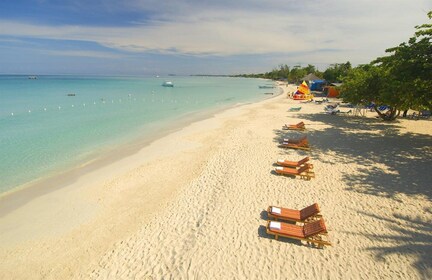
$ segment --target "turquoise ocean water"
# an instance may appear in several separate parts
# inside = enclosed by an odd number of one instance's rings
[[[256,79],[217,77],[169,77],[169,79],[157,78],[111,77],[40,76],[36,79],[30,79],[26,76],[0,76],[0,193],[12,190],[25,183],[60,172],[91,159],[107,149],[123,145],[137,139],[149,137],[182,118],[212,110],[225,108],[241,103],[254,102],[268,97],[265,92],[277,91],[274,89],[261,89],[257,87],[270,82]],[[161,86],[164,80],[171,80],[176,85],[172,88]]]

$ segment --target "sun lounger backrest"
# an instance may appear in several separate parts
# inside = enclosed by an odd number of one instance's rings
[[[317,203],[314,204],[309,206],[304,208],[305,209],[300,210],[300,218],[303,220],[313,216],[319,213],[320,211],[319,207]]]
[[[305,237],[309,237],[320,233],[325,233],[326,231],[326,227],[323,219],[320,219],[320,220],[309,223],[304,225],[303,230]]]
[[[298,165],[301,165],[307,162],[308,160],[309,162],[309,157],[306,157],[304,158],[298,162]]]

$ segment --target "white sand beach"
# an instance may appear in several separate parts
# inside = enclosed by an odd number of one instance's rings
[[[196,122],[153,142],[136,153],[101,166],[89,172],[84,172],[63,187],[45,186],[49,191],[35,190],[24,196],[17,195],[0,209],[0,279],[432,279],[432,195],[430,175],[432,163],[432,121],[401,119],[393,123],[383,123],[370,112],[366,116],[328,115],[323,112],[324,104],[302,103],[286,98],[286,93],[295,89],[283,86],[285,93],[258,103],[240,106],[217,114],[211,118]],[[317,202],[320,206],[333,246],[317,249],[299,241],[282,238],[278,240],[265,232],[268,205],[299,209]],[[299,160],[305,156],[310,156],[316,177],[309,181],[274,174],[274,163],[279,159]],[[312,147],[311,151],[283,149],[277,145],[284,138],[293,138],[306,133]],[[300,132],[282,130],[283,124],[294,124],[303,120],[308,130]],[[289,107],[303,107],[299,112],[288,112]]]

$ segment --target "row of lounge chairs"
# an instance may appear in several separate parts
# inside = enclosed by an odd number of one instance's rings
[[[269,218],[267,222],[266,231],[268,235],[274,235],[276,240],[281,237],[305,241],[309,244],[314,244],[321,248],[326,245],[331,247],[331,243],[328,239],[326,226],[317,203],[300,210],[290,209],[281,207],[269,206],[267,210],[267,214]],[[285,222],[277,221],[279,220],[288,221],[297,223],[301,223],[299,225]]]
[[[303,179],[309,180],[315,176],[314,172],[312,171],[313,165],[309,163],[309,157],[306,157],[301,160],[296,162],[292,161],[284,160],[278,160],[276,163],[277,167],[274,170],[276,174],[294,177],[299,177]],[[291,139],[285,138],[282,143],[280,143],[279,147],[285,148],[306,150],[310,150],[310,146],[306,135],[299,138]],[[285,124],[282,129],[293,130],[305,130],[306,128],[304,122],[300,122],[293,125],[289,125]]]
[[[282,159],[280,159],[275,163],[280,166],[275,168],[275,172],[280,175],[290,176],[294,176],[294,177],[298,176],[302,179],[309,180],[315,177],[315,173],[310,170],[314,168],[312,164],[308,162],[310,157],[306,157],[301,160],[296,162],[294,161],[290,161]]]
[[[313,204],[300,210],[273,206],[269,206],[267,210],[267,215],[269,219],[267,222],[266,229],[267,234],[275,236],[276,241],[280,237],[305,241],[309,244],[314,244],[319,248],[332,245],[327,236],[327,229],[319,208],[318,203]],[[316,175],[312,172],[313,166],[309,157],[305,157],[298,161],[292,161],[284,159],[277,159],[275,173],[290,176],[298,176],[301,178],[309,180]],[[300,149],[305,150],[311,150],[306,135],[296,139],[284,139],[280,146],[284,148]],[[283,129],[290,130],[306,130],[304,122],[293,125],[284,125]]]

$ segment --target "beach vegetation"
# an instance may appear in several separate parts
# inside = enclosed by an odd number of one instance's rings
[[[309,64],[304,67],[299,66],[301,65],[296,65],[291,68],[285,64],[281,64],[269,72],[257,74],[248,74],[232,75],[235,77],[257,78],[261,78],[275,80],[283,80],[288,81],[292,83],[298,84],[302,82],[302,78],[308,74],[312,73],[318,76],[322,76],[324,74],[318,70],[314,65]]]
[[[383,120],[393,120],[397,118],[402,110],[406,113],[407,109],[422,110],[431,110],[432,104],[432,22],[415,27],[416,31],[413,37],[397,46],[386,50],[387,56],[377,58],[367,65],[361,65],[350,70],[345,77],[342,77],[343,84],[341,90],[341,97],[346,101],[356,104],[362,104],[366,105],[371,104],[372,107]],[[381,105],[386,105],[386,111],[380,110]],[[429,19],[432,20],[432,10],[428,14]]]
[[[340,83],[342,80],[352,68],[351,64],[349,61],[345,63],[339,63],[331,64],[323,73],[323,78],[329,83]]]

